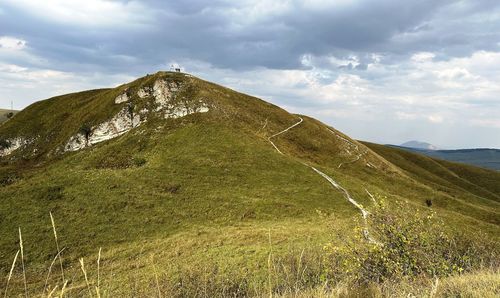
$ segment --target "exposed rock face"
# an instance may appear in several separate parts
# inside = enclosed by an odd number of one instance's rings
[[[7,148],[0,149],[0,156],[6,156],[11,154],[22,146],[26,144],[27,144],[27,140],[21,137],[16,137],[18,138],[10,139],[6,140],[9,145]]]
[[[126,92],[122,94],[115,98],[115,104],[121,104],[121,103],[129,101],[129,98]]]
[[[149,87],[142,87],[144,88],[140,88],[137,93],[138,97],[142,99],[147,97],[151,96],[152,92],[152,89]]]
[[[153,88],[153,95],[155,99],[157,106],[156,110],[159,111],[165,108],[167,108],[169,103],[173,97],[173,93],[179,91],[180,87],[177,83],[173,82],[168,82],[167,80],[159,79],[155,81]]]
[[[84,148],[122,135],[134,128],[139,126],[143,122],[147,121],[147,116],[151,111],[146,108],[141,109],[138,113],[133,113],[133,108],[125,107],[110,120],[93,127],[88,139],[88,141],[82,133],[72,136],[64,147],[64,151],[76,151]],[[137,96],[142,99],[153,96],[155,105],[155,112],[162,112],[164,119],[174,119],[186,116],[195,113],[204,113],[209,111],[208,105],[201,101],[174,101],[175,95],[182,87],[179,83],[165,80],[166,79],[157,79],[152,87],[144,86],[137,91]],[[126,92],[114,99],[116,104],[130,101],[131,99]]]
[[[204,104],[200,104],[199,106],[195,107],[179,107],[172,106],[168,107],[166,112],[165,113],[164,118],[168,119],[169,118],[178,118],[186,116],[195,113],[204,113],[209,111],[208,105]]]
[[[80,133],[76,135],[72,137],[71,137],[67,144],[65,146],[64,151],[76,151],[84,148],[87,146],[87,142],[84,135]]]
[[[140,125],[141,123],[139,114],[134,115],[130,115],[128,107],[125,107],[110,120],[103,123],[93,128],[88,140],[86,140],[84,135],[80,133],[70,138],[65,147],[65,151],[75,151],[119,136]]]

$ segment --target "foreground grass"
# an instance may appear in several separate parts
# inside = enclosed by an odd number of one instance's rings
[[[357,223],[351,235],[342,234],[340,227],[348,224],[332,217],[324,218],[325,226],[317,226],[318,231],[331,231],[323,240],[326,245],[319,247],[300,241],[289,241],[287,225],[278,225],[274,222],[268,222],[268,230],[249,225],[225,230],[200,227],[193,232],[197,237],[179,235],[162,241],[158,240],[141,243],[142,248],[130,255],[130,247],[105,251],[97,250],[93,256],[70,261],[59,249],[56,225],[51,219],[57,252],[48,268],[43,270],[24,266],[26,254],[21,233],[19,233],[19,252],[14,259],[4,291],[5,295],[20,294],[53,297],[260,297],[389,297],[397,296],[440,297],[494,297],[500,293],[498,268],[500,263],[497,243],[450,234],[432,212],[404,211],[400,206],[390,209],[381,199],[366,223]],[[360,234],[362,227],[368,227],[376,242],[367,242]],[[298,240],[313,230],[307,227],[295,230]],[[242,238],[255,245],[243,245]]]

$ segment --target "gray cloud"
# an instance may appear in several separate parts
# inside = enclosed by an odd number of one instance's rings
[[[371,113],[372,123],[386,127],[388,118],[407,126],[409,131],[422,121],[435,126],[440,119],[448,124],[461,117],[471,117],[469,128],[496,124],[491,109],[498,109],[494,83],[500,76],[499,68],[482,65],[499,61],[496,53],[500,52],[500,3],[495,0],[434,1],[430,0],[401,1],[397,0],[311,1],[199,1],[105,1],[101,0],[71,1],[48,0],[43,3],[26,0],[4,0],[0,6],[0,36],[26,43],[22,49],[2,47],[0,38],[0,82],[4,86],[0,91],[0,104],[4,106],[6,100],[15,99],[21,107],[41,97],[80,88],[101,87],[168,67],[171,62],[181,63],[187,70],[204,77],[269,99],[295,111],[306,110],[328,122],[351,114],[352,123],[362,116],[355,116],[371,108],[386,111],[386,115]],[[472,114],[460,109],[467,106],[492,121],[475,121]],[[367,130],[353,129],[355,136],[372,139]],[[318,110],[342,110],[343,113],[320,114]],[[442,115],[437,115],[434,106],[440,107]],[[380,141],[388,140],[380,134]],[[458,136],[452,143],[459,144]],[[405,138],[414,138],[408,132]]]

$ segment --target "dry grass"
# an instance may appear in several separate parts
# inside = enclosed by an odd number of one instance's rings
[[[49,286],[48,282],[52,268],[64,248],[58,250],[50,265],[43,292],[38,296],[47,297],[62,297],[66,296],[89,297],[114,297],[118,296],[151,297],[280,297],[317,297],[321,298],[332,297],[498,297],[500,293],[500,272],[496,269],[485,269],[438,278],[418,276],[401,279],[388,279],[382,282],[359,283],[353,279],[338,279],[334,276],[325,275],[325,268],[333,265],[328,263],[323,251],[297,251],[285,256],[274,250],[270,230],[267,231],[269,249],[266,263],[262,268],[266,272],[264,276],[255,275],[251,272],[242,273],[241,268],[232,268],[233,271],[225,271],[216,264],[202,266],[198,264],[188,265],[175,276],[160,272],[155,261],[156,255],[151,255],[152,267],[144,266],[149,273],[147,277],[136,275],[137,286],[128,289],[122,282],[115,293],[117,284],[104,284],[105,291],[101,292],[101,270],[102,248],[98,252],[95,272],[91,265],[86,267],[83,258],[79,259],[80,270],[83,274],[83,279],[76,276],[66,279],[61,284],[57,283]],[[15,266],[19,255],[24,265],[24,248],[21,230],[19,228],[19,250],[14,257],[5,288],[4,297],[8,297],[7,292],[10,280],[15,274]],[[28,297],[28,285],[32,294],[36,286],[26,284],[26,271],[23,264],[22,270],[24,286],[24,295]],[[69,276],[77,270],[75,266],[68,265],[62,270],[69,270]],[[13,288],[12,292],[18,296],[23,292],[18,283],[18,288]],[[56,241],[57,237],[54,218],[51,213],[51,221]],[[121,283],[112,279],[107,279],[108,283]],[[88,276],[96,276],[95,284]],[[137,258],[144,258],[142,252]],[[140,270],[135,266],[133,270]]]

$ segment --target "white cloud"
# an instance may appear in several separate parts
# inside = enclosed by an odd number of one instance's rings
[[[473,119],[469,122],[475,126],[477,126],[491,128],[500,128],[500,119],[496,118],[497,119]]]
[[[123,2],[119,1],[97,0],[77,0],[73,1],[59,0],[46,0],[42,1],[32,0],[4,0],[5,3],[23,10],[39,18],[44,19],[50,22],[74,25],[88,27],[106,27],[115,26],[128,27],[147,23],[151,16],[147,9],[138,1],[127,1]]]
[[[435,57],[435,55],[434,53],[426,52],[415,53],[411,58],[412,61],[419,63],[428,62],[432,61]]]
[[[428,121],[430,121],[432,123],[441,123],[445,120],[444,119],[441,115],[434,114],[432,115],[427,116]]]
[[[26,41],[18,38],[7,36],[0,36],[0,49],[17,50],[23,50],[26,46]]]

